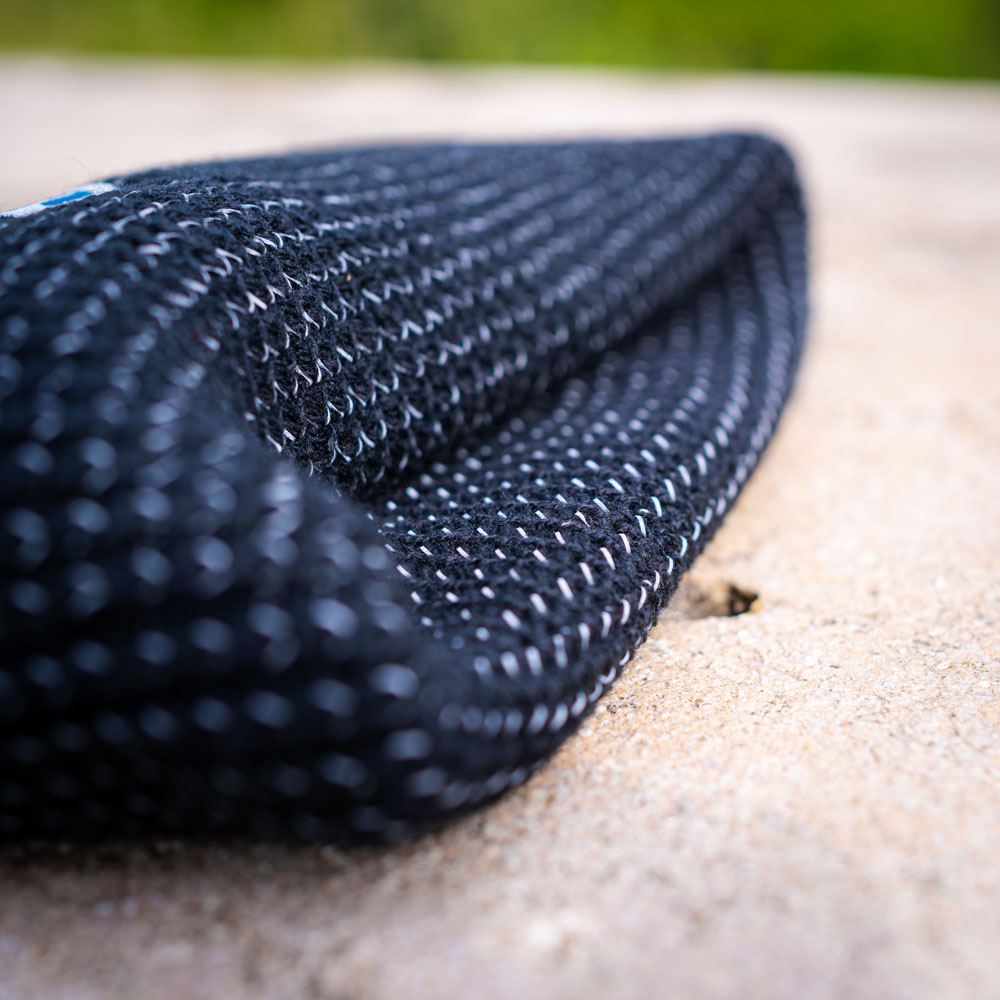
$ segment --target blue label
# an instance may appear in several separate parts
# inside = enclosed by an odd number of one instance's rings
[[[35,214],[51,207],[83,199],[96,194],[106,193],[115,189],[115,185],[105,182],[97,182],[84,185],[42,201],[4,212],[0,212],[0,217],[17,217]]]

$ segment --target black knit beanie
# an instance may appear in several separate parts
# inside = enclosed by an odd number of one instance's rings
[[[805,216],[792,162],[781,146],[757,135],[721,135],[668,141],[372,148],[186,166],[120,177],[0,220],[0,838],[227,832],[312,838],[392,839],[490,800],[525,779],[575,728],[633,655],[685,571],[732,505],[774,430],[799,362],[806,316]]]

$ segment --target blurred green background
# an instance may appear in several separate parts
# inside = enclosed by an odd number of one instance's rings
[[[0,0],[0,50],[63,51],[326,58],[353,57],[631,65],[636,66],[873,72],[942,76],[1000,76],[1000,0],[841,0],[827,3],[801,0],[454,0]]]

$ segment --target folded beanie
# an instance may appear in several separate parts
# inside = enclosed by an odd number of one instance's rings
[[[682,575],[722,521],[773,433],[799,362],[806,319],[805,218],[793,163],[780,144],[752,134],[651,141],[366,148],[184,166],[119,177],[0,217],[0,837],[77,837],[216,832],[342,840],[394,839],[493,799],[524,780],[580,723],[643,641]]]

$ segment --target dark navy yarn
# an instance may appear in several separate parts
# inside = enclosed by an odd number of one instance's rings
[[[449,145],[362,149],[185,166],[114,179],[115,189],[0,222],[0,615],[0,837],[231,832],[337,839],[395,838],[489,800],[521,781],[576,727],[644,639],[678,581],[730,508],[774,430],[800,358],[806,315],[805,220],[793,163],[780,145],[757,135],[721,135],[678,140],[489,146]]]

